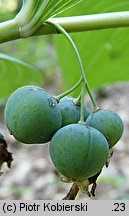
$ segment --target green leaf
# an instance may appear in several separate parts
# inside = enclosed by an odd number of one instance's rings
[[[119,28],[115,29],[99,30],[94,31],[90,31],[83,33],[77,33],[71,34],[72,37],[79,50],[82,59],[86,74],[90,87],[95,88],[105,85],[109,83],[113,83],[119,81],[129,80],[129,41],[128,37],[129,33],[129,28]],[[70,88],[73,84],[77,82],[80,76],[79,67],[76,58],[72,49],[68,42],[63,35],[54,36],[54,41],[56,46],[59,64],[62,70],[63,77],[65,88]],[[93,14],[98,13],[124,11],[129,7],[129,1],[113,0],[109,0],[105,1],[101,0],[98,3],[98,0],[87,0],[78,5],[71,10],[64,14],[65,16]]]
[[[5,99],[17,88],[23,85],[25,85],[33,83],[41,83],[43,80],[43,78],[39,72],[34,68],[28,64],[21,61],[17,59],[7,55],[3,54],[0,53],[0,99]]]

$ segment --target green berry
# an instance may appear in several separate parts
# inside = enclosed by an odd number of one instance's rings
[[[123,133],[123,129],[124,129],[123,123],[119,115],[116,113],[112,111],[108,110],[100,110],[96,112],[91,114],[87,119],[86,122],[86,124],[97,129],[98,130],[106,137],[110,147],[114,146],[119,140],[121,137]]]
[[[4,116],[5,122],[11,134],[19,141],[25,143],[44,143],[50,141],[51,138],[56,131],[60,128],[62,123],[62,119],[60,111],[57,105],[57,103],[55,99],[50,95],[42,88],[32,85],[28,85],[17,89],[17,90],[12,93],[7,102],[5,108]]]
[[[60,109],[62,116],[62,126],[68,125],[69,124],[78,123],[80,119],[81,112],[81,108],[80,105],[76,105],[75,100],[76,99],[70,96],[65,96],[67,97],[62,98],[59,103],[58,105]],[[87,118],[91,113],[87,106],[85,104],[84,109],[84,119],[86,120]]]
[[[52,161],[59,172],[63,175],[68,178],[72,178],[74,180],[78,180],[88,178],[95,175],[96,174],[100,171],[106,162],[107,161],[109,149],[107,140],[106,139],[99,131],[91,127],[81,124],[77,123],[79,124],[71,124],[64,127],[57,131],[52,138],[52,139],[50,143],[50,154]]]

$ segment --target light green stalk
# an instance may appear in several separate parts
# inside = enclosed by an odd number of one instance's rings
[[[68,32],[78,32],[95,30],[111,28],[125,27],[129,27],[129,14],[128,10],[123,12],[115,12],[99,14],[95,14],[79,16],[67,17],[55,18],[51,18],[51,19],[54,23],[58,23],[61,26]],[[17,19],[13,19],[15,20],[11,20],[1,23],[0,24],[0,43],[3,43],[9,41],[15,40],[24,37],[19,29],[19,24]],[[51,34],[55,34],[59,33],[56,28],[45,23],[42,23],[40,27],[38,29],[37,26],[35,32],[32,33],[32,35],[25,36],[27,37],[41,35]]]

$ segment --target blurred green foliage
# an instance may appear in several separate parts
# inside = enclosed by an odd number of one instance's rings
[[[24,62],[29,64],[37,70],[37,74],[41,74],[42,75],[40,80],[34,75],[33,74],[33,70],[30,71],[30,75],[29,78],[26,72],[27,72],[28,68],[27,68],[23,70],[23,67],[20,68],[20,64],[18,68],[17,68],[14,63],[7,64],[7,60],[3,62],[0,58],[0,68],[1,66],[0,75],[0,81],[2,81],[0,88],[0,92],[4,87],[4,93],[0,94],[0,97],[5,96],[6,96],[12,92],[12,90],[13,90],[22,85],[29,84],[30,82],[32,83],[43,84],[43,83],[46,78],[46,82],[48,81],[47,79],[49,79],[52,75],[56,67],[55,59],[53,57],[53,46],[51,42],[51,38],[46,36],[43,37],[36,37],[14,41],[2,44],[0,47],[0,53],[6,54],[21,60]],[[17,79],[16,73],[16,69],[18,74],[20,69],[20,79]],[[2,67],[7,68],[3,70],[5,74],[4,79],[1,77],[3,77],[2,73],[3,73]],[[10,75],[13,80],[13,82],[14,86],[12,88],[12,84],[10,81]],[[5,87],[8,82],[8,91]],[[30,81],[29,79],[30,76]]]
[[[128,58],[129,54],[129,39],[128,41],[129,28],[118,28],[116,29],[101,30],[82,32],[84,33],[72,33],[71,35],[77,46],[79,50],[82,59],[86,74],[88,82],[92,88],[97,88],[104,85],[118,81],[125,80],[129,80],[129,68],[128,64],[129,62]],[[56,48],[58,57],[58,61],[62,71],[65,87],[69,88],[71,86],[76,83],[80,76],[79,66],[74,53],[64,36],[60,35],[54,37],[55,46]],[[129,9],[129,1],[123,0],[124,1],[118,0],[108,0],[104,1],[92,0],[89,1],[87,0],[76,6],[63,14],[63,16],[82,15],[109,12],[124,11]]]
[[[5,100],[7,96],[17,88],[23,85],[28,84],[34,82],[38,83],[42,82],[42,78],[41,74],[38,73],[37,70],[32,67],[29,66],[31,65],[26,64],[23,62],[9,56],[2,54],[0,54],[0,80],[1,84],[0,89],[0,98],[4,99],[5,97]],[[4,82],[4,86],[3,84]]]
[[[0,22],[5,21],[11,19],[15,16],[16,12],[21,4],[21,0],[0,0]]]

